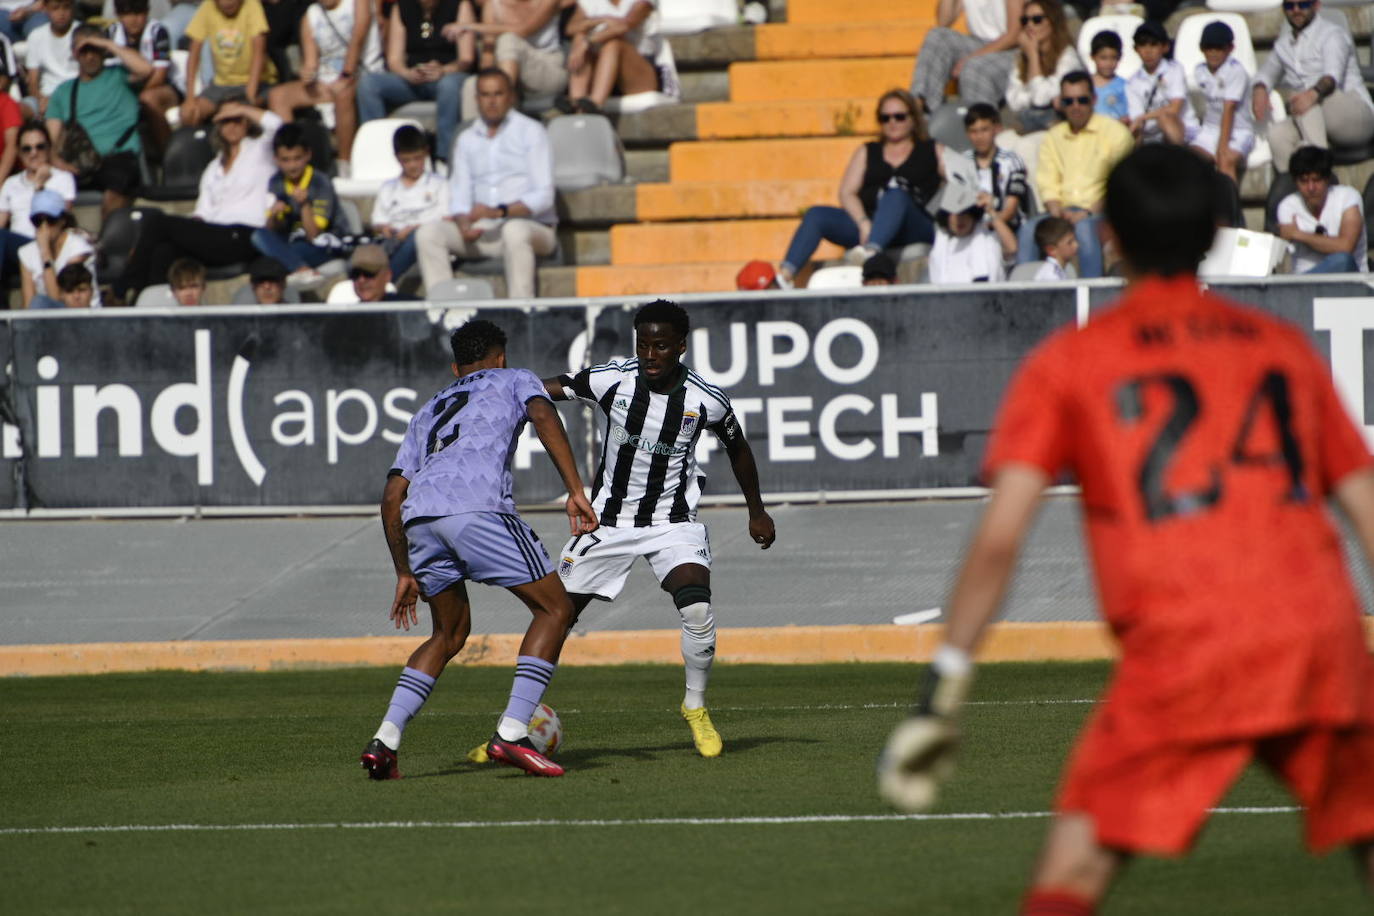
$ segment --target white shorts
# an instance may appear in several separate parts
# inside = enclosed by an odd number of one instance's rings
[[[673,569],[685,564],[695,564],[710,568],[711,558],[708,533],[705,524],[684,522],[640,527],[601,527],[591,533],[572,538],[563,548],[557,564],[558,572],[568,593],[590,595],[607,600],[613,600],[621,591],[634,561],[641,556],[647,558],[655,576],[661,582]]]
[[[1219,139],[1219,127],[1205,125],[1191,132],[1188,141],[1189,145],[1204,151],[1210,155],[1215,156]],[[1247,157],[1255,145],[1255,137],[1253,133],[1239,133],[1233,130],[1228,147],[1242,157]]]

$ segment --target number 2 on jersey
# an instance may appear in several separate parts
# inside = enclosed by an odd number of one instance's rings
[[[1145,391],[1151,387],[1161,388],[1170,395],[1170,413],[1141,460],[1137,474],[1137,486],[1147,518],[1154,523],[1177,515],[1193,514],[1218,504],[1224,493],[1224,468],[1222,460],[1210,464],[1208,485],[1197,489],[1172,492],[1166,486],[1168,468],[1203,408],[1195,385],[1187,375],[1166,372],[1133,377],[1123,382],[1115,392],[1117,417],[1130,424],[1143,419]],[[1250,397],[1229,454],[1224,459],[1227,465],[1260,466],[1283,464],[1289,482],[1283,498],[1292,502],[1306,502],[1309,496],[1303,481],[1304,459],[1292,425],[1292,408],[1288,377],[1277,369],[1266,372]],[[1269,409],[1279,438],[1277,452],[1257,453],[1248,446],[1261,411]]]
[[[468,403],[470,392],[460,391],[451,397],[437,403],[434,408],[434,413],[438,415],[431,427],[426,446],[426,456],[446,447],[460,437],[460,424],[454,423],[451,432],[446,435],[440,435],[444,428]]]

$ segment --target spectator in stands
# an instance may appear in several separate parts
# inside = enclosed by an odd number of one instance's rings
[[[364,74],[359,83],[357,94],[360,120],[365,122],[385,117],[389,110],[413,101],[432,100],[437,102],[437,158],[447,161],[451,155],[461,108],[462,87],[475,63],[475,40],[470,33],[464,34],[457,44],[443,36],[443,27],[451,22],[470,23],[476,21],[472,6],[467,0],[397,0],[391,11],[386,40],[386,71]]]
[[[1184,68],[1171,57],[1166,57],[1172,43],[1162,25],[1148,20],[1136,29],[1133,37],[1135,49],[1143,65],[1126,83],[1131,133],[1142,143],[1157,142],[1184,143],[1188,128],[1197,124],[1189,103]]]
[[[339,173],[346,176],[358,123],[356,88],[361,76],[382,71],[384,66],[378,30],[372,16],[371,0],[320,0],[308,7],[300,23],[302,61],[300,79],[277,86],[270,93],[270,108],[284,120],[291,120],[295,108],[330,103],[334,105]]]
[[[429,148],[424,132],[412,125],[402,125],[393,136],[393,150],[401,166],[402,174],[385,182],[376,196],[372,212],[373,231],[384,239],[383,246],[388,254],[391,273],[399,281],[416,262],[416,232],[420,226],[444,220],[449,214],[449,183],[429,168]]]
[[[45,0],[3,0],[0,4],[0,34],[10,42],[23,41],[42,25],[47,24],[50,20],[45,10]]]
[[[8,65],[7,60],[12,61],[12,54],[6,55],[0,47],[0,182],[13,172],[18,158],[17,144],[19,131],[25,119],[23,110],[9,93],[10,79],[4,69]]]
[[[1051,216],[1040,221],[1034,232],[1034,240],[1044,262],[1033,277],[1034,281],[1059,281],[1069,279],[1065,268],[1078,252],[1078,241],[1073,224],[1064,218]]]
[[[560,34],[560,0],[490,0],[482,4],[481,23],[468,25],[456,23],[445,26],[445,34],[456,41],[467,30],[478,36],[480,67],[496,66],[508,73],[523,97],[563,92],[568,83],[568,72]],[[464,85],[463,112],[464,121],[476,117],[475,82],[470,81]]]
[[[949,180],[942,191],[936,219],[937,233],[928,261],[930,282],[937,284],[984,282],[998,282],[1006,278],[1008,264],[1014,261],[1017,251],[1017,238],[990,200],[984,197],[984,204],[979,204],[980,195],[976,188],[957,180]]]
[[[288,282],[292,285],[310,285],[324,278],[314,268],[341,255],[341,246],[334,232],[339,213],[339,202],[329,176],[311,167],[311,149],[301,126],[292,122],[276,130],[272,143],[274,156],[278,170],[268,182],[267,189],[272,201],[264,226],[253,233],[251,242],[258,251],[281,262],[289,271]]]
[[[107,35],[115,44],[135,50],[153,66],[153,72],[148,78],[134,83],[142,110],[143,117],[151,135],[150,139],[156,149],[164,148],[170,135],[170,127],[166,119],[166,112],[180,105],[185,96],[184,75],[172,60],[171,53],[173,47],[170,32],[161,22],[149,19],[149,0],[113,0],[117,18],[109,27]]]
[[[167,282],[177,303],[182,306],[200,306],[205,304],[204,300],[207,288],[207,278],[205,266],[193,258],[179,258],[170,265],[167,274]]]
[[[825,238],[850,250],[847,258],[859,264],[885,248],[934,242],[934,223],[924,205],[933,197],[944,174],[942,145],[929,138],[924,119],[910,93],[894,88],[878,99],[877,112],[881,139],[863,144],[853,155],[840,182],[839,207],[819,206],[808,208],[778,269],[776,281],[781,288],[792,288],[795,277]]]
[[[946,87],[951,79],[958,80],[959,98],[966,104],[981,102],[997,106],[1005,94],[1019,41],[1023,0],[939,0],[937,8],[937,27],[927,32],[915,61],[910,90],[925,114],[935,113],[943,104]],[[970,34],[956,32],[952,27],[962,10]]]
[[[268,22],[260,0],[203,0],[185,32],[191,38],[186,77],[186,97],[181,106],[181,122],[185,125],[197,125],[212,117],[222,104],[233,101],[255,106],[264,103],[266,90],[277,82],[277,70],[267,56]],[[196,84],[202,62],[202,48],[209,40],[213,67],[213,78],[197,93]]]
[[[252,232],[263,227],[273,200],[266,187],[277,170],[268,136],[275,133],[283,124],[275,114],[236,102],[227,102],[216,112],[213,140],[218,154],[203,172],[193,217],[170,216],[154,210],[144,215],[141,232],[125,272],[115,287],[117,297],[125,301],[157,277],[164,277],[170,264],[181,256],[192,256],[208,266],[222,266],[251,260],[259,254],[252,244]]]
[[[1117,121],[1094,112],[1095,100],[1091,76],[1083,71],[1067,74],[1061,82],[1060,106],[1067,120],[1050,129],[1040,149],[1036,178],[1039,194],[1048,215],[1064,218],[1074,225],[1079,244],[1080,275],[1086,278],[1103,276],[1103,252],[1098,227],[1108,173],[1134,146],[1130,131]],[[1018,260],[1022,262],[1033,260],[1035,251],[1034,234],[1037,223],[1046,217],[1042,215],[1021,225]]]
[[[39,117],[45,116],[50,94],[62,83],[76,77],[79,70],[72,45],[72,30],[74,22],[74,0],[45,0],[45,8],[50,21],[27,35],[25,59],[28,95],[24,103]]]
[[[21,288],[24,307],[38,309],[63,307],[58,295],[57,275],[70,264],[81,263],[94,272],[94,249],[83,233],[74,228],[75,221],[61,196],[54,191],[42,190],[33,195],[29,216],[35,227],[35,239],[20,248],[18,254],[21,272]],[[92,298],[92,307],[100,307],[101,302],[98,290]]]
[[[268,28],[265,45],[267,59],[275,68],[279,81],[286,82],[295,78],[294,63],[291,56],[291,49],[299,47],[301,42],[300,21],[310,0],[261,0]]]
[[[1093,36],[1090,46],[1090,55],[1094,68],[1093,80],[1097,99],[1096,112],[1125,123],[1129,122],[1129,104],[1127,100],[1127,82],[1116,74],[1124,48],[1120,37],[1113,29],[1104,29]]]
[[[1330,150],[1306,145],[1298,149],[1291,157],[1291,175],[1298,190],[1281,200],[1277,211],[1278,235],[1293,245],[1292,273],[1368,273],[1367,234],[1361,194],[1354,188],[1337,183]]]
[[[885,253],[880,252],[867,259],[862,266],[862,285],[867,286],[884,286],[896,284],[896,266],[892,259]]]
[[[401,297],[387,288],[391,280],[391,274],[387,257],[385,251],[378,245],[369,244],[360,246],[351,255],[349,263],[349,275],[360,303],[399,301]]]
[[[1195,69],[1195,81],[1205,100],[1205,111],[1201,127],[1190,139],[1191,147],[1206,159],[1215,163],[1219,172],[1234,182],[1238,181],[1238,169],[1245,161],[1254,145],[1254,129],[1250,108],[1250,78],[1244,66],[1231,55],[1234,49],[1234,33],[1224,22],[1216,21],[1205,26],[1199,42],[1205,59]]]
[[[977,103],[968,107],[964,120],[978,180],[980,206],[991,200],[994,208],[1014,231],[1019,227],[1023,211],[1028,209],[1029,195],[1027,172],[1024,162],[1015,152],[997,146],[996,137],[1001,128],[1000,114],[996,108],[985,103]]]
[[[1317,146],[1358,147],[1374,139],[1374,103],[1363,80],[1350,31],[1319,16],[1320,0],[1284,0],[1282,8],[1289,27],[1281,30],[1270,55],[1259,69],[1252,88],[1252,109],[1256,122],[1262,122],[1270,115],[1270,89],[1286,92],[1290,120],[1271,124],[1268,133],[1276,169],[1287,172],[1290,158],[1301,143]]]
[[[167,28],[170,35],[172,47],[176,49],[184,47],[183,38],[190,23],[198,9],[201,0],[172,0],[170,8],[162,17],[162,22]]]
[[[557,244],[552,161],[547,133],[539,122],[513,109],[515,90],[507,73],[491,67],[478,75],[479,120],[459,136],[452,165],[448,218],[422,225],[416,234],[418,260],[426,289],[452,277],[450,253],[466,258],[503,257],[508,297],[529,299],[536,295],[536,256],[552,254]]]
[[[51,140],[45,125],[38,121],[29,121],[19,131],[16,141],[22,170],[6,179],[0,187],[0,233],[0,281],[18,268],[18,250],[33,240],[37,232],[29,216],[34,193],[46,189],[56,192],[63,199],[66,209],[70,210],[76,195],[75,178],[69,172],[54,168],[51,164]]]
[[[651,19],[657,0],[579,0],[566,29],[572,43],[568,55],[568,99],[558,101],[562,110],[598,113],[615,90],[625,95],[656,91],[675,97],[680,95],[675,71],[663,56],[663,39],[655,32],[656,20]]]
[[[1083,64],[1073,44],[1060,0],[1030,0],[1023,7],[1016,59],[1005,93],[1007,105],[1017,116],[1023,134],[1047,129],[1058,119],[1054,104],[1058,95],[1059,81],[1069,72],[1083,69]]]
[[[234,296],[234,304],[280,305],[287,304],[299,304],[301,300],[298,291],[287,287],[286,283],[287,273],[286,269],[281,263],[270,257],[263,256],[254,260],[249,267],[250,284]]]
[[[82,263],[72,263],[61,269],[56,278],[60,306],[64,308],[92,308],[94,300],[94,278],[90,270]]]
[[[102,190],[102,217],[131,203],[141,183],[141,139],[138,132],[140,101],[130,83],[147,78],[154,72],[151,63],[134,50],[109,40],[96,25],[81,25],[73,35],[79,66],[79,75],[56,88],[49,99],[47,125],[57,151],[56,166],[76,175],[78,189]],[[80,153],[92,147],[99,159],[93,164]],[[113,56],[119,65],[106,67],[107,54]],[[77,126],[85,136],[77,135]]]

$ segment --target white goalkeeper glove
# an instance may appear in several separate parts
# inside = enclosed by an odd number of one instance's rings
[[[966,652],[942,645],[928,670],[926,685],[912,715],[894,728],[878,761],[878,785],[881,796],[897,809],[914,813],[929,810],[936,801],[940,784],[952,777],[955,755],[961,738],[955,717],[968,692],[972,679],[972,664]]]

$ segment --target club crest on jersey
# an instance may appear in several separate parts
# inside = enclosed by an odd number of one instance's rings
[[[563,556],[559,565],[559,576],[566,578],[570,573],[575,561],[571,556]]]
[[[617,409],[628,409],[629,405],[628,400],[624,398],[619,398],[614,401],[613,407]]]
[[[685,411],[681,423],[681,434],[686,435],[692,434],[699,419],[699,414],[691,411]]]

